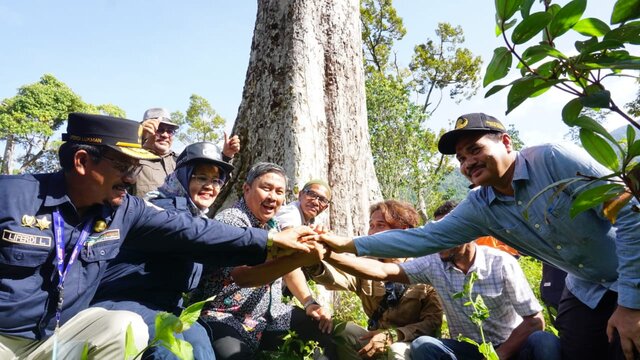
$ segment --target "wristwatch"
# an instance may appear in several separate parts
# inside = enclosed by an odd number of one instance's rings
[[[305,302],[303,306],[305,306],[304,307],[305,312],[307,308],[311,305],[315,304],[321,306],[314,298],[311,298],[311,299]]]
[[[267,251],[267,259],[272,259],[277,257],[278,248],[274,243],[274,237],[277,230],[273,229],[268,232],[267,239],[266,247]]]

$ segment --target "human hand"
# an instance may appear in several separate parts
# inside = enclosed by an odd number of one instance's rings
[[[305,226],[299,226],[297,227],[293,227],[277,233],[273,234],[273,241],[274,245],[281,249],[288,250],[298,250],[308,254],[311,250],[311,245],[301,240],[303,237],[315,234],[309,227]]]
[[[302,266],[311,266],[320,263],[325,257],[328,251],[328,250],[322,243],[316,242],[309,242],[305,243],[312,248],[310,252],[306,254],[301,254],[304,262]]]
[[[159,119],[149,119],[142,122],[142,139],[146,139],[150,137],[155,136],[156,133],[159,125]]]
[[[333,324],[330,313],[324,308],[318,304],[311,304],[306,307],[305,311],[308,316],[319,322],[319,328],[321,332],[329,334],[332,330]]]
[[[235,154],[239,152],[240,150],[240,140],[238,136],[239,135],[233,135],[233,136],[229,138],[226,132],[224,132],[224,140],[222,153],[226,156],[230,158],[233,158]]]
[[[317,224],[313,224],[309,226],[311,227],[310,228],[318,234],[324,234],[329,232],[329,228],[323,225]]]
[[[310,240],[321,242],[330,247],[332,251],[339,252],[350,252],[355,254],[356,250],[355,245],[352,238],[339,236],[331,233],[325,233],[321,234],[318,234],[314,236],[305,236],[303,241],[312,241]]]
[[[362,357],[366,359],[372,359],[378,356],[386,353],[390,344],[386,332],[374,331],[370,331],[359,339],[364,340],[369,339],[369,342],[358,351],[358,354]]]
[[[609,342],[612,342],[614,337],[614,330],[617,330],[620,338],[621,345],[624,355],[627,360],[634,360],[634,347],[636,352],[640,352],[640,310],[627,308],[619,305],[618,306],[610,318],[607,325],[607,334]]]

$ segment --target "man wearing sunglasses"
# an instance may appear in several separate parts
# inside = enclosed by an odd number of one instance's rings
[[[331,199],[331,189],[326,181],[315,179],[306,183],[303,188],[298,194],[298,200],[281,208],[276,215],[276,219],[283,229],[301,225],[310,225],[314,223],[316,217],[329,207]]]
[[[172,145],[175,135],[179,128],[178,125],[171,121],[171,116],[168,110],[164,108],[151,108],[144,112],[142,124],[143,132],[143,147],[159,157],[160,161],[151,161],[141,160],[142,169],[132,192],[135,196],[144,197],[149,191],[154,191],[163,184],[166,176],[174,171],[176,167],[177,154],[172,149]],[[223,161],[229,162],[240,149],[240,141],[238,135],[228,138],[225,132],[224,136],[223,153]]]
[[[134,344],[141,350],[148,342],[147,327],[139,316],[127,311],[113,311],[88,307],[109,262],[115,258],[123,243],[140,251],[169,254],[194,261],[230,266],[262,263],[273,247],[291,248],[308,252],[309,248],[297,242],[297,237],[312,233],[308,227],[270,234],[260,229],[231,227],[211,220],[162,211],[127,193],[127,188],[135,182],[140,160],[152,160],[157,157],[140,146],[141,125],[130,120],[108,116],[74,113],[69,117],[59,154],[62,171],[45,174],[30,174],[0,177],[0,314],[0,359],[26,358],[31,359],[80,359],[86,348],[88,358],[109,359],[123,359],[126,329],[131,326]]]

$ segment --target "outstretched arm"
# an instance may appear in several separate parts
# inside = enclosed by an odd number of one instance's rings
[[[375,260],[367,258],[357,257],[332,252],[325,260],[326,261],[337,268],[353,275],[367,279],[398,282],[405,283],[410,283],[409,279],[402,268],[398,264],[390,263],[385,263]]]
[[[235,282],[242,287],[254,287],[263,285],[271,282],[278,278],[283,276],[300,267],[314,264],[320,261],[326,250],[321,246],[314,246],[310,253],[296,253],[265,262],[265,263],[253,266],[241,266],[234,268],[231,274]]]

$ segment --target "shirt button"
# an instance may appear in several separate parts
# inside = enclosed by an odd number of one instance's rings
[[[540,224],[536,224],[533,226],[537,229],[541,228],[540,227]]]
[[[556,248],[558,250],[562,249],[562,246],[561,245],[557,245]]]
[[[506,230],[506,233],[509,234],[511,233],[510,230]]]
[[[583,264],[579,264],[578,267],[580,268],[584,268],[584,265]]]
[[[22,260],[24,258],[24,254],[20,252],[19,253],[15,253],[14,255],[14,259],[18,260]]]
[[[100,255],[104,256],[106,253],[106,251],[104,250],[100,250]]]
[[[518,201],[517,203],[518,205],[522,205],[522,201]]]
[[[602,284],[603,283],[604,283],[608,282],[604,279],[601,279]]]

